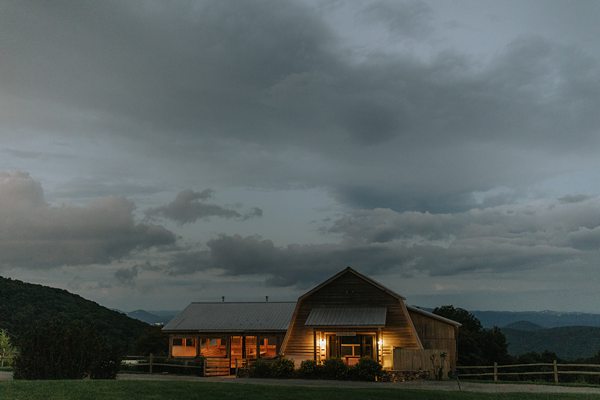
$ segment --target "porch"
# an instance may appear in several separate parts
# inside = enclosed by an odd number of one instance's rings
[[[267,333],[257,333],[213,334],[204,334],[170,335],[170,357],[180,359],[192,359],[203,356],[207,361],[207,365],[213,366],[217,369],[222,370],[227,367],[233,369],[244,366],[258,359],[273,359],[278,355],[283,338],[283,334]]]

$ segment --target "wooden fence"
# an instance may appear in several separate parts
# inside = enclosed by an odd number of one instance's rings
[[[551,363],[512,364],[499,365],[496,363],[490,366],[457,366],[458,378],[478,377],[483,378],[492,378],[494,382],[498,382],[501,377],[540,376],[551,377],[555,383],[559,383],[559,375],[575,375],[600,376],[600,364],[587,364],[559,363],[555,360]],[[460,373],[461,370],[467,370],[467,373]],[[521,371],[513,371],[516,369],[521,369]],[[532,371],[528,369],[537,369]],[[472,372],[474,371],[483,371],[481,372]]]
[[[148,356],[128,356],[124,357],[121,363],[121,371],[128,371],[151,373],[185,373],[203,376],[228,376],[231,372],[229,358],[205,358],[189,360],[190,361],[175,360],[165,357],[156,357],[151,354]]]

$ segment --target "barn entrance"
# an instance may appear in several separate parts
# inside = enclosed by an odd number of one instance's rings
[[[377,359],[377,345],[375,332],[371,333],[363,332],[359,333],[353,332],[335,332],[333,333],[324,333],[325,354],[326,358],[340,358],[346,365],[351,366],[357,364],[361,357],[365,357]]]

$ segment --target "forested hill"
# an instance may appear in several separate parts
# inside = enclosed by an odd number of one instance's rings
[[[64,290],[0,277],[0,329],[6,329],[12,336],[18,336],[24,333],[28,328],[51,318],[59,317],[74,321],[83,321],[92,325],[101,335],[114,344],[122,344],[130,348],[148,327],[146,323],[131,318],[121,313],[111,310],[96,303]]]
[[[531,352],[536,352],[540,353],[547,350],[556,353],[561,359],[572,360],[589,358],[597,354],[600,350],[600,327],[578,326],[569,326],[544,329],[528,330],[523,330],[507,328],[501,328],[507,339],[509,353],[514,356],[520,355]]]
[[[545,328],[572,326],[591,326],[600,327],[600,314],[573,312],[541,311],[518,312],[506,311],[471,311],[481,322],[484,327],[491,327],[493,326],[504,327],[510,324],[521,321],[527,321]]]

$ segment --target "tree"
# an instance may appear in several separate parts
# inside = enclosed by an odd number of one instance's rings
[[[167,355],[169,350],[168,337],[162,333],[161,327],[157,326],[149,326],[140,336],[137,340],[134,349],[135,354],[142,355],[147,355],[151,353],[155,355]]]
[[[501,363],[508,362],[510,359],[506,338],[499,328],[495,327],[488,329],[483,328],[480,321],[471,313],[464,309],[455,307],[451,305],[435,308],[434,313],[462,324],[458,332],[457,345],[458,349],[458,363],[461,365],[489,365],[495,362]]]
[[[12,346],[10,338],[8,334],[4,329],[0,329],[0,367],[4,367],[6,358],[10,358],[14,355],[15,351],[14,347]]]
[[[14,367],[14,379],[80,379],[86,377],[102,379],[114,378],[120,365],[122,351],[119,346],[115,346],[99,335],[92,325],[81,321],[75,321],[63,318],[57,318],[46,321],[39,321],[28,328],[18,339],[16,343],[19,349],[19,353],[15,360]]]

